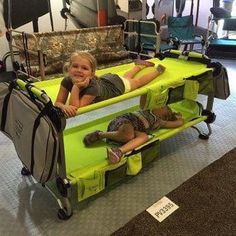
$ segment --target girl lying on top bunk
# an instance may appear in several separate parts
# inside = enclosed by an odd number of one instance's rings
[[[59,91],[55,102],[55,106],[59,107],[63,111],[67,117],[75,116],[78,108],[88,105],[92,103],[101,101],[121,95],[128,92],[132,91],[145,85],[150,82],[165,71],[165,66],[159,65],[152,71],[137,78],[133,79],[136,74],[146,67],[153,67],[156,65],[151,62],[143,60],[136,60],[135,65],[132,69],[126,72],[122,78],[116,74],[110,74],[112,73],[105,74],[100,77],[99,78],[95,76],[96,66],[96,60],[90,53],[86,52],[74,52],[71,56],[68,64],[65,65],[65,71],[69,75],[63,79],[61,83]],[[66,102],[70,92],[69,102],[68,106]]]
[[[110,163],[113,164],[118,163],[125,154],[133,150],[148,141],[148,130],[154,130],[160,128],[174,128],[182,126],[184,123],[184,121],[181,114],[173,112],[168,106],[163,106],[165,107],[157,108],[140,110],[132,113],[127,113],[117,117],[109,123],[108,127],[106,132],[98,130],[88,134],[85,136],[83,141],[86,146],[89,146],[98,141],[105,138],[109,141],[114,141],[122,144],[120,147],[107,148],[107,157]]]

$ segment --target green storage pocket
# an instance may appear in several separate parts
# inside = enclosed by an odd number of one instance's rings
[[[97,172],[94,176],[94,178],[81,178],[79,179],[77,185],[78,183],[78,199],[81,200],[85,199],[96,194],[104,189],[104,188],[101,183],[102,183],[102,179],[101,181],[102,175],[98,173]]]
[[[167,103],[168,104],[174,103],[182,100],[183,98],[184,89],[184,85],[180,86],[179,86],[175,88],[169,88],[168,94],[168,98]]]
[[[105,172],[105,186],[108,187],[113,185],[117,183],[123,179],[126,175],[127,164],[126,163],[122,165],[115,169],[111,170]]]
[[[156,89],[157,90],[153,89],[149,89],[151,90],[148,90],[147,97],[147,102],[146,100],[145,108],[161,107],[166,104],[168,97],[168,90],[166,89],[162,91],[160,91]]]
[[[195,80],[187,80],[185,81],[184,92],[184,97],[185,99],[194,100],[197,98],[199,91],[199,82]]]
[[[160,142],[158,141],[154,141],[156,142],[151,143],[142,149],[144,150],[141,151],[142,161],[142,165],[144,166],[150,163],[155,159],[159,157],[160,153]]]
[[[142,168],[142,160],[141,155],[140,153],[136,153],[138,154],[131,155],[127,157],[127,175],[135,175],[139,173]]]

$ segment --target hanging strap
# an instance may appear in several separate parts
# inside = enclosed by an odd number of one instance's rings
[[[37,117],[34,122],[32,133],[32,137],[31,152],[31,161],[30,168],[30,172],[33,176],[34,170],[33,172],[35,162],[34,157],[34,147],[36,132],[39,126],[41,117],[43,116],[45,112],[45,108],[44,108]]]
[[[32,134],[31,154],[30,170],[30,174],[31,173],[33,177],[34,175],[34,167],[35,163],[34,150],[35,140],[36,132],[40,124],[40,122],[41,118],[47,114],[48,108],[48,104],[46,104],[42,111],[40,113],[35,120],[33,127]],[[47,177],[45,181],[42,182],[45,182],[50,179],[51,175],[52,174],[55,161],[56,157],[56,148],[57,146],[56,141],[56,137],[54,132],[52,132],[54,141],[53,153],[52,160],[50,165],[50,169]],[[42,176],[41,177],[42,179]]]
[[[28,76],[32,74],[30,62],[30,58],[28,50],[28,40],[27,36],[23,31],[22,33],[23,45],[25,57],[25,59],[27,70]]]
[[[53,142],[54,140],[53,152],[53,156],[51,160],[49,172],[47,178],[42,182],[46,182],[50,179],[53,172],[54,166],[54,164],[56,160],[56,154],[57,144],[56,140],[57,142],[56,136],[54,132],[52,132]]]
[[[9,91],[7,95],[5,97],[3,103],[2,111],[1,115],[2,113],[1,126],[1,130],[4,131],[5,129],[6,120],[7,116],[7,110],[11,94],[13,90],[14,87],[15,89],[15,82],[11,82],[9,85],[8,90],[9,88]]]

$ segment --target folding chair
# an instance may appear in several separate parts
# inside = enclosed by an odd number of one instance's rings
[[[172,42],[178,45],[178,49],[181,45],[184,45],[184,50],[187,50],[189,44],[190,46],[190,50],[192,50],[195,44],[200,44],[202,48],[201,52],[203,52],[205,41],[201,35],[194,35],[193,16],[191,15],[187,16],[177,17],[171,17],[173,16],[168,17],[168,21],[169,41]]]
[[[125,45],[127,49],[131,53],[137,54],[139,55],[150,56],[150,53],[156,55],[160,50],[160,46],[161,40],[159,31],[160,29],[160,24],[157,20],[151,19],[153,20],[126,20],[124,28],[124,39]]]

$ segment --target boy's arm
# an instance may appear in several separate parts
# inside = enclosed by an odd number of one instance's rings
[[[181,117],[180,116],[177,120],[173,121],[162,121],[161,123],[161,127],[166,128],[176,128],[182,126],[184,123],[184,119]]]

